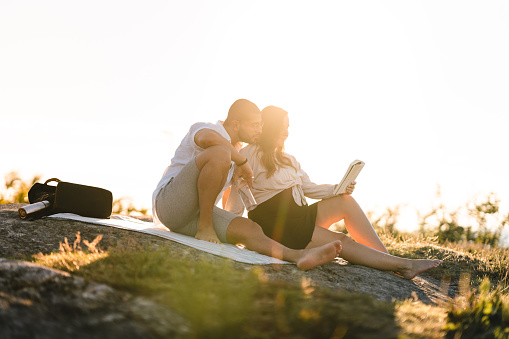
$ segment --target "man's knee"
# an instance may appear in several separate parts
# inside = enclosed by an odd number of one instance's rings
[[[228,171],[230,167],[231,161],[231,152],[227,147],[223,146],[211,146],[199,154],[195,159],[197,167],[201,171],[205,165],[209,165],[213,166],[219,170],[224,170]]]

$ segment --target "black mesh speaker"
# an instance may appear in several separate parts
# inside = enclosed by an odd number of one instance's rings
[[[58,213],[59,212],[72,213],[87,217],[102,218],[109,218],[112,212],[113,198],[112,193],[106,189],[65,182],[59,182],[56,188],[54,204],[54,212]]]

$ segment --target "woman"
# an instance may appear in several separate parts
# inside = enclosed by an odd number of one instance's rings
[[[274,106],[269,106],[262,110],[263,130],[258,143],[249,145],[239,152],[247,158],[254,174],[254,181],[252,192],[257,204],[248,206],[248,217],[260,225],[266,235],[288,247],[296,249],[313,248],[338,240],[343,244],[339,256],[350,262],[378,269],[396,272],[407,279],[411,279],[418,274],[441,265],[442,260],[414,259],[402,258],[390,255],[357,202],[351,196],[355,183],[349,186],[346,194],[334,195],[334,185],[317,185],[312,182],[294,157],[284,152],[284,143],[288,136],[289,120],[287,111]],[[225,208],[236,214],[243,214],[244,206],[237,189],[232,189]],[[333,223],[344,220],[347,230],[354,240],[340,232],[335,232],[328,229]],[[308,207],[305,196],[322,200]]]

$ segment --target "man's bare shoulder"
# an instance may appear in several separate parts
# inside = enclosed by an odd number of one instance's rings
[[[217,129],[217,125],[213,123],[207,122],[197,122],[190,126],[190,132],[197,131],[199,131],[203,129],[207,129],[216,131]]]

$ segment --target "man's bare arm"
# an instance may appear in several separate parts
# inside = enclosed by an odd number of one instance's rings
[[[253,172],[250,166],[246,161],[247,159],[239,153],[239,152],[230,142],[215,131],[210,129],[202,129],[195,134],[194,140],[196,144],[200,147],[205,149],[212,146],[217,146],[219,145],[227,147],[230,151],[231,155],[231,160],[236,164],[242,164],[242,166],[238,166],[235,172],[233,180],[236,181],[240,177],[247,181],[248,186],[252,188],[253,184]]]
[[[214,130],[205,128],[199,131],[195,134],[194,140],[197,145],[202,148],[205,149],[212,146],[225,146],[230,150],[231,154],[231,160],[237,164],[242,163],[245,159],[231,143]]]

